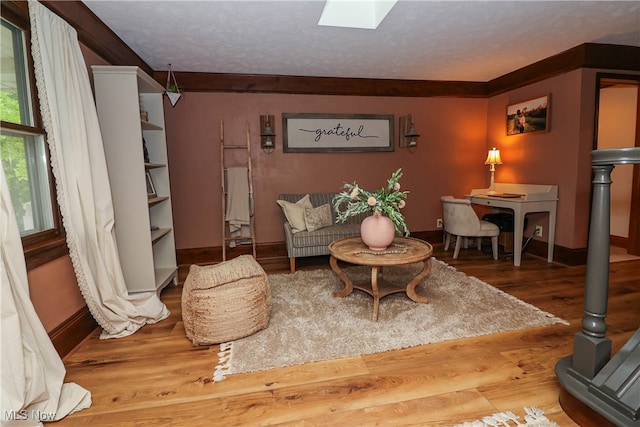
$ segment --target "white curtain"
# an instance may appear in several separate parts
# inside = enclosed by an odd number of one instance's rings
[[[101,338],[123,337],[134,333],[145,324],[154,323],[167,317],[170,313],[155,293],[128,294],[118,256],[114,228],[114,215],[103,144],[88,74],[75,29],[35,0],[29,0],[32,35],[32,48],[38,93],[44,126],[47,132],[53,172],[56,179],[58,200],[67,237],[67,243],[80,290],[92,315],[103,329]]]
[[[30,299],[23,248],[3,168],[0,164],[0,270],[2,291],[1,296],[1,356],[2,362],[0,419],[4,421],[27,419],[34,425],[41,421],[52,421],[61,419],[70,413],[87,408],[91,405],[91,396],[88,391],[74,383],[62,384],[66,373],[62,362],[38,317]]]

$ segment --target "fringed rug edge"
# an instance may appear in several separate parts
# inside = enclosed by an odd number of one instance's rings
[[[558,424],[550,420],[544,415],[544,411],[536,407],[524,407],[523,409],[525,413],[524,420],[526,424],[520,422],[521,418],[510,411],[495,413],[477,420],[456,425],[453,427],[487,427],[503,425],[506,426],[510,426],[512,421],[514,426],[543,427],[559,427]]]
[[[218,364],[216,365],[213,377],[213,382],[219,382],[225,379],[227,374],[229,374],[230,366],[233,354],[233,342],[220,343],[220,350],[217,355],[218,357]]]

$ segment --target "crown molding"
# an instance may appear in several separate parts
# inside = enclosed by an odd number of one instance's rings
[[[640,71],[640,47],[603,44],[586,43],[575,47],[492,80],[488,82],[488,91],[487,96],[492,96],[562,74],[580,68],[589,68],[628,71]]]
[[[129,65],[137,66],[149,74],[153,73],[152,68],[147,64],[108,27],[81,1],[60,1],[40,0],[41,3],[68,23],[77,31],[79,41],[111,64],[116,65]],[[14,13],[18,14],[23,19],[29,20],[28,9],[28,1],[6,1],[2,0],[2,9],[7,8]]]
[[[367,96],[404,97],[464,97],[481,98],[486,96],[486,83],[480,82],[469,82],[379,79],[322,77],[285,76],[271,75],[251,75],[183,72],[173,72],[183,91],[202,92],[274,93],[325,95]],[[161,83],[167,80],[167,71],[153,73],[154,79]]]

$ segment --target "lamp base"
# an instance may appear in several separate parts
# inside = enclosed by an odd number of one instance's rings
[[[494,190],[490,190],[485,194],[490,195],[494,195],[498,194],[498,192]]]

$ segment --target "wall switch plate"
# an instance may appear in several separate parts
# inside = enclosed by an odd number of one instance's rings
[[[543,227],[539,225],[538,224],[535,228],[535,236],[542,236],[543,234]]]
[[[439,229],[443,228],[443,220],[441,219],[437,219],[436,222],[436,227]]]

